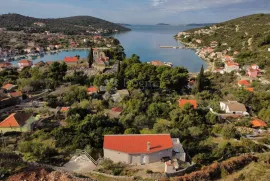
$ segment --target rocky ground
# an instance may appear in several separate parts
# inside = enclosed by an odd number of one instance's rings
[[[43,168],[27,168],[27,169],[23,171],[13,175],[8,178],[7,181],[18,181],[20,180],[25,181],[23,180],[32,181],[94,181],[94,180],[87,178],[79,178],[71,175],[65,172],[59,171],[53,171]]]

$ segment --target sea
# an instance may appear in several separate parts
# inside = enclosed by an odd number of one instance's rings
[[[132,25],[127,27],[133,31],[118,33],[119,34],[110,35],[118,39],[125,50],[127,57],[129,57],[133,54],[139,55],[141,62],[150,62],[153,60],[159,60],[163,62],[171,62],[175,66],[182,66],[188,69],[189,72],[199,72],[202,65],[207,68],[206,62],[196,55],[194,50],[188,49],[161,48],[158,46],[183,46],[180,42],[174,39],[174,37],[178,32],[187,30],[192,28],[196,28],[199,26],[182,26],[160,25]],[[80,55],[81,58],[85,58],[89,55],[87,50],[75,50],[68,52],[64,51],[57,54],[49,55],[47,54],[43,57],[39,57],[33,60],[33,64],[39,61],[54,61],[63,60],[67,56],[71,56]]]

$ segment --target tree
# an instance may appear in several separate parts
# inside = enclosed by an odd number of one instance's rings
[[[197,92],[201,92],[203,89],[204,85],[203,85],[205,77],[204,74],[204,69],[203,64],[200,71],[200,72],[197,77],[196,84],[196,90]]]
[[[133,128],[129,128],[125,130],[124,134],[140,134],[140,133],[137,129]]]
[[[51,66],[50,64],[48,75],[48,77],[54,79],[56,81],[61,81],[59,82],[63,81],[64,76],[65,76],[67,71],[67,67],[66,63],[62,62],[64,63],[54,62]]]
[[[93,50],[91,46],[88,56],[88,60],[89,68],[91,68],[93,63],[94,63],[94,61]]]
[[[236,130],[234,126],[233,125],[225,124],[222,129],[221,133],[224,138],[228,139],[236,137]]]

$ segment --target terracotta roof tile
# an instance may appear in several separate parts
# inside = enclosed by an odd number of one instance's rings
[[[17,127],[22,127],[31,116],[30,114],[20,113],[13,113],[4,120],[0,123],[0,128]]]
[[[117,107],[110,109],[114,112],[122,112],[122,109],[120,107]]]
[[[18,92],[12,92],[8,94],[12,97],[18,97],[22,96],[22,92],[20,91],[16,91]]]
[[[131,154],[146,153],[151,153],[156,152],[167,149],[171,149],[173,146],[171,138],[169,134],[157,134],[149,135],[143,134],[139,135],[136,134],[132,135],[105,135],[104,138],[104,143],[103,148]],[[147,144],[150,143],[150,149],[148,152],[147,148]]]
[[[198,101],[194,100],[180,99],[179,102],[179,107],[183,108],[182,107],[186,104],[190,104],[193,105],[194,109],[198,108],[197,107],[197,102]]]
[[[11,84],[7,84],[1,87],[4,89],[7,89],[8,90],[14,87],[16,85]]]
[[[267,125],[264,121],[257,119],[255,119],[251,121],[251,123],[253,126],[254,127],[267,127]]]
[[[92,86],[93,87],[89,87],[87,90],[87,92],[92,93],[99,91],[98,90],[96,87]]]
[[[250,82],[246,80],[239,80],[238,83],[240,85],[246,86],[250,86]]]
[[[73,62],[78,62],[78,58],[76,57],[65,57],[64,60],[64,62],[68,63]]]

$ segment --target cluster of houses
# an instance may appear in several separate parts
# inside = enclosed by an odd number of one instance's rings
[[[17,90],[18,86],[16,85],[10,84],[6,84],[0,88],[0,108],[4,108],[10,106],[16,105],[18,103],[22,101],[22,97],[23,95],[21,91]]]
[[[158,66],[156,67],[160,66],[164,66],[173,67],[173,64],[170,62],[162,62],[158,60],[154,60],[150,62],[146,62],[149,64],[153,65],[154,66]]]

